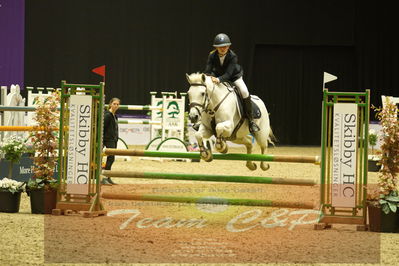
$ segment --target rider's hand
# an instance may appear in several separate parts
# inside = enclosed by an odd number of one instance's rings
[[[212,81],[215,83],[220,83],[220,80],[218,78],[214,77],[212,77]]]

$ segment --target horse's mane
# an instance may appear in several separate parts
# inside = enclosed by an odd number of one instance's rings
[[[189,75],[188,78],[190,84],[201,84],[203,83],[202,78],[203,73],[196,72]],[[228,89],[230,89],[234,87],[232,83],[228,82],[224,82],[216,85],[216,86],[220,87],[224,87]],[[205,76],[207,77],[207,82],[209,76]]]

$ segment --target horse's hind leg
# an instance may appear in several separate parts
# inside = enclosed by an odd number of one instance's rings
[[[263,131],[257,132],[258,134],[255,135],[256,140],[261,149],[261,153],[262,155],[266,153],[264,152],[267,151],[268,142],[266,134],[265,135]],[[261,169],[264,171],[268,170],[270,167],[269,163],[262,161],[260,164]]]
[[[264,161],[262,161],[260,165],[261,169],[264,171],[268,170],[270,167],[269,163],[268,163]],[[267,148],[262,146],[261,149],[261,154],[264,154],[265,150],[267,150]]]
[[[252,144],[252,137],[250,136],[246,136],[246,140],[245,145],[247,150],[247,154],[252,154],[253,145]],[[251,170],[253,171],[257,169],[257,165],[251,161],[247,161],[246,163],[246,167]]]

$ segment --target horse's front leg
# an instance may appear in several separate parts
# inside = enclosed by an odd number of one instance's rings
[[[201,157],[204,161],[209,162],[213,160],[213,157],[211,148],[204,145],[203,139],[205,138],[209,138],[212,136],[212,132],[206,128],[203,124],[201,124],[198,130],[195,134],[195,137],[197,141],[198,145],[200,149],[200,153]]]
[[[253,145],[252,142],[252,136],[248,135],[245,138],[244,145],[245,145],[247,150],[247,154],[252,154]],[[253,162],[251,161],[247,161],[246,164],[247,168],[253,171],[257,169],[257,165]]]
[[[225,122],[221,122],[216,125],[216,141],[215,146],[218,151],[222,153],[227,153],[228,149],[227,143],[226,143],[225,139],[231,136],[233,129],[233,125],[231,121],[223,121]]]

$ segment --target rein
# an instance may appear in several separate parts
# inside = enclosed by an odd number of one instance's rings
[[[228,90],[228,91],[221,101],[212,109],[209,109],[208,107],[210,103],[210,100],[209,101],[208,105],[206,109],[204,111],[208,113],[209,115],[214,116],[216,112],[217,112],[221,105],[229,95],[232,92]],[[212,95],[213,95],[215,87],[215,84],[213,84]],[[212,96],[210,96],[209,99],[211,99]]]
[[[217,132],[216,134],[215,127],[216,127],[215,114],[218,110],[222,104],[226,99],[233,91],[229,90],[226,85],[227,92],[228,91],[222,99],[213,109],[213,110],[206,108],[204,111],[208,113],[211,117],[213,117],[211,122],[213,133],[216,137]],[[224,139],[232,141],[236,139],[236,134],[246,119],[242,115],[240,119],[234,128],[232,133],[231,136],[230,136]],[[212,93],[212,95],[213,95],[215,87],[215,83],[213,86]],[[212,96],[210,96],[209,99],[211,99]],[[209,101],[208,105],[209,107],[210,100]]]

